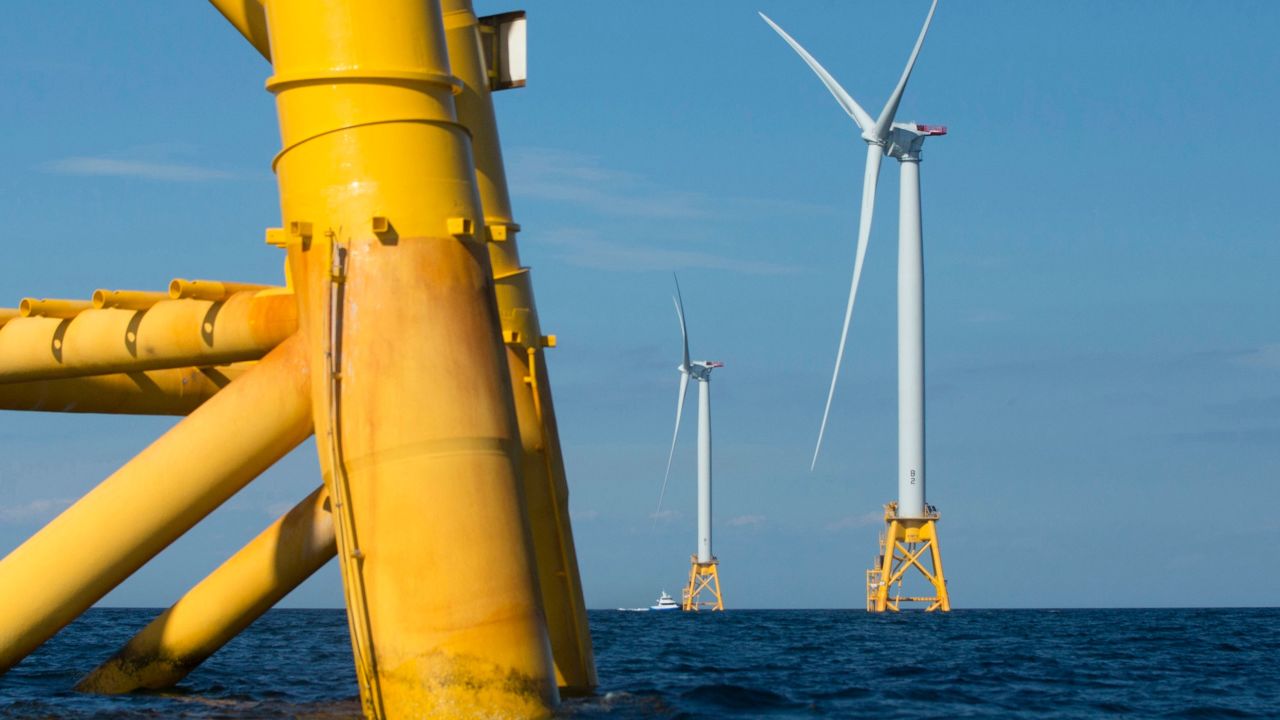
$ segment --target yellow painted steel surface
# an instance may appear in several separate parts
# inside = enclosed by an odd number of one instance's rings
[[[171,369],[89,376],[63,379],[0,384],[0,409],[49,412],[157,415],[186,415],[194,410],[255,364],[250,362],[212,367]]]
[[[897,517],[897,502],[885,505],[886,532],[881,535],[877,566],[867,572],[867,609],[872,612],[899,611],[903,602],[924,603],[926,611],[950,612],[950,599],[942,563],[937,528],[938,513],[929,505],[929,516],[924,519]],[[933,587],[933,596],[905,596],[901,594],[904,578],[913,570],[917,572]],[[898,593],[891,596],[890,590],[896,584]]]
[[[92,304],[95,309],[109,308],[136,309],[147,309],[159,302],[170,299],[168,293],[142,291],[97,289],[92,296]]]
[[[568,491],[549,383],[543,359],[543,345],[528,270],[520,265],[516,235],[519,227],[513,219],[494,111],[482,58],[476,19],[469,0],[445,0],[442,7],[451,69],[463,85],[455,99],[458,121],[471,132],[475,168],[485,225],[483,238],[488,244],[504,341],[509,344],[508,355],[522,448],[521,469],[543,601],[557,674],[557,682],[564,693],[588,692],[598,684],[568,509]],[[262,5],[256,0],[211,1],[266,59],[271,59],[263,25]]]
[[[274,73],[267,86],[276,96],[284,148],[276,160],[290,263],[315,373],[313,392],[322,469],[335,505],[338,540],[362,696],[368,715],[391,717],[543,717],[558,698],[518,476],[519,443],[487,252],[478,236],[481,220],[468,134],[456,121],[452,94],[460,85],[448,72],[439,4],[412,0],[375,3],[273,0],[266,6]]]
[[[20,301],[19,310],[22,317],[73,318],[80,313],[93,307],[92,302],[76,300],[24,298]]]
[[[183,596],[177,603],[156,618],[112,657],[80,681],[75,689],[88,692],[123,693],[142,688],[159,689],[174,685],[334,556],[335,544],[328,494],[321,486],[285,514]]]
[[[112,308],[83,310],[68,318],[50,317],[26,317],[14,319],[0,327],[0,383],[227,363],[258,359],[297,330],[296,301],[289,295],[239,292],[222,302],[191,299],[159,301],[145,310]]]
[[[264,57],[270,60],[270,46],[265,15],[259,0],[210,0],[211,5],[221,13],[231,25],[237,29]]]
[[[256,284],[208,280],[192,280],[177,278],[171,281],[168,291],[169,298],[182,299],[186,298],[215,301],[223,301],[229,299],[233,294],[245,292],[279,291],[284,289]]]
[[[696,555],[692,555],[689,579],[682,594],[682,610],[689,612],[700,612],[703,608],[713,611],[723,611],[724,607],[718,575],[718,562],[714,558],[708,563],[699,563]]]
[[[309,374],[302,341],[295,339],[282,344],[257,366],[228,386],[0,561],[0,650],[0,672],[6,671],[311,433]]]
[[[485,218],[487,247],[496,283],[496,295],[510,370],[522,448],[521,470],[543,602],[560,686],[568,693],[588,692],[598,684],[568,509],[568,488],[543,353],[543,342],[527,267],[521,268],[516,237],[518,227],[513,218],[494,110],[482,57],[480,37],[470,0],[443,0],[446,37],[452,69],[464,86],[456,100],[458,120],[470,130],[480,199]]]
[[[520,267],[493,114],[470,3],[449,0],[448,24],[438,1],[272,0],[266,16],[257,0],[210,0],[272,63],[284,150],[276,158],[284,223],[267,238],[288,251],[287,288],[176,279],[167,293],[102,289],[87,301],[26,298],[17,311],[0,309],[0,407],[93,412],[189,412],[189,417],[0,562],[0,587],[40,587],[19,597],[0,597],[0,673],[18,661],[305,436],[315,422],[326,493],[333,493],[331,522],[320,490],[207,578],[86,681],[83,687],[115,692],[172,683],[305,578],[339,548],[362,699],[371,717],[544,717],[558,700],[556,680],[571,690],[588,690],[597,683],[567,511],[567,489],[542,349],[555,341],[540,334],[527,268]],[[446,33],[461,76],[453,77],[446,53]],[[258,358],[275,347],[262,363],[206,367]]]

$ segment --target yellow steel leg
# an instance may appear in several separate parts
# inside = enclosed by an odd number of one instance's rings
[[[481,53],[476,19],[469,0],[444,0],[445,24],[451,67],[465,88],[456,99],[458,121],[471,131],[480,196],[485,218],[484,235],[489,244],[504,339],[514,350],[508,354],[513,378],[524,457],[521,465],[541,589],[560,689],[571,694],[590,691],[598,683],[568,511],[568,489],[545,368],[541,361],[543,340],[539,328],[527,269],[520,266],[516,238],[519,226],[513,221],[495,120]],[[256,0],[210,0],[265,58],[270,59],[261,4]],[[525,412],[531,400],[539,411],[532,415]]]
[[[291,269],[314,366],[318,371],[313,388],[322,467],[331,496],[365,713],[377,717],[544,717],[558,697],[519,477],[519,442],[487,251],[480,240],[481,220],[468,134],[456,121],[452,94],[461,84],[449,74],[440,5],[420,0],[345,1],[272,0],[266,7],[274,72],[267,86],[276,95],[284,148],[276,161]]]
[[[930,520],[928,524],[930,537],[929,543],[934,574],[934,583],[936,594],[936,598],[933,604],[927,610],[939,610],[946,613],[950,611],[949,593],[946,586],[946,580],[944,575],[936,524],[936,520]]]
[[[142,688],[153,689],[170,688],[335,556],[335,547],[328,493],[320,487],[251,541],[132,638],[120,651],[81,680],[75,689],[86,692],[123,693]]]
[[[451,68],[463,84],[463,92],[456,98],[458,121],[470,130],[489,256],[496,281],[496,296],[511,375],[523,452],[521,469],[538,574],[559,685],[569,693],[587,693],[598,683],[568,509],[568,489],[542,350],[548,341],[541,334],[528,268],[520,266],[517,241],[518,225],[514,222],[497,128],[482,52],[478,27],[471,0],[443,0],[444,18]]]
[[[938,513],[929,505],[926,518],[897,518],[895,502],[886,505],[885,517],[887,528],[880,541],[880,553],[877,559],[877,567],[868,572],[868,610],[873,612],[900,611],[902,602],[924,603],[926,611],[950,611],[949,595],[942,566],[937,529]],[[933,588],[934,596],[903,596],[901,592],[905,577],[912,569],[918,572]],[[931,567],[926,567],[921,560],[927,556]],[[894,585],[898,589],[892,596]]]
[[[516,236],[520,226],[513,219],[496,121],[483,61],[477,23],[470,0],[444,0],[443,10],[450,63],[464,90],[455,98],[458,121],[470,131],[480,198],[484,213],[483,239],[487,241],[496,287],[503,339],[511,349],[508,353],[523,451],[521,467],[543,603],[557,672],[557,680],[563,692],[576,693],[588,692],[598,684],[568,509],[568,488],[543,353],[547,340],[541,335],[528,269],[520,265]],[[263,10],[258,0],[210,0],[265,58],[270,59]]]
[[[879,574],[874,605],[874,612],[883,612],[889,609],[897,610],[896,606],[890,609],[888,595],[890,588],[890,580],[893,575],[895,560],[897,539],[900,535],[901,528],[895,516],[890,519],[888,507],[886,509],[886,519],[888,527],[881,540],[881,551],[879,557]]]
[[[257,366],[228,386],[0,561],[0,673],[10,668],[310,434],[311,420],[308,367],[303,344],[296,337],[282,344]]]

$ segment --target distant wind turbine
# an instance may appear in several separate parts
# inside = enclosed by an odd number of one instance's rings
[[[674,432],[655,517],[660,514],[678,438],[687,390],[690,377],[698,381],[698,451],[697,455],[698,501],[698,552],[692,557],[689,583],[684,592],[683,610],[698,610],[701,606],[723,611],[723,605],[718,579],[718,562],[712,552],[712,502],[711,487],[712,473],[710,395],[710,377],[712,369],[724,367],[721,361],[690,361],[688,333],[678,281],[675,277],[675,295],[673,300],[682,335],[683,350],[681,363],[677,367],[680,375]],[[708,601],[700,601],[700,593],[707,590],[712,599]]]

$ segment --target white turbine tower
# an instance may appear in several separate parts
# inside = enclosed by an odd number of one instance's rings
[[[682,335],[683,347],[682,363],[677,367],[680,376],[674,433],[658,504],[660,514],[677,441],[690,377],[698,381],[698,452],[697,456],[698,534],[697,553],[691,557],[691,567],[689,581],[683,593],[682,609],[696,611],[704,607],[714,610],[724,610],[718,577],[718,562],[712,551],[712,506],[711,483],[712,478],[710,396],[710,376],[713,369],[723,367],[722,362],[690,360],[687,327],[677,278],[673,300]],[[710,596],[708,600],[700,599],[704,591]]]
[[[925,137],[946,134],[945,127],[893,122],[938,4],[933,1],[903,73],[878,117],[873,119],[803,47],[762,12],[761,17],[800,55],[857,125],[867,146],[859,230],[852,280],[833,373],[811,466],[816,466],[837,383],[871,229],[881,158],[887,154],[900,162],[898,302],[899,447],[898,501],[886,506],[886,529],[876,567],[868,573],[868,610],[896,609],[901,600],[928,601],[928,610],[950,610],[937,539],[937,511],[925,503],[923,281],[923,262],[919,172],[920,152]],[[914,565],[933,585],[937,595],[926,598],[901,597],[902,577]],[[918,560],[928,550],[934,569],[926,570]],[[896,582],[900,593],[896,598],[888,597],[888,588]]]

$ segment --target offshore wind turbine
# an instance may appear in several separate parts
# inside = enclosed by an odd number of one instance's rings
[[[762,12],[761,17],[800,55],[858,127],[867,146],[859,227],[854,268],[833,374],[811,465],[813,470],[820,452],[842,362],[871,228],[881,160],[886,154],[900,162],[898,301],[899,453],[898,500],[885,506],[886,532],[882,535],[875,567],[867,572],[867,608],[872,611],[897,610],[901,601],[927,602],[927,610],[949,611],[950,607],[937,536],[938,511],[925,503],[923,280],[923,245],[920,200],[919,166],[924,139],[946,134],[946,127],[894,122],[901,100],[939,3],[934,0],[899,80],[877,118],[872,118],[812,55]],[[903,597],[901,591],[903,576],[914,567],[934,586],[933,597]],[[928,551],[932,569],[927,569],[919,560]],[[891,598],[887,592],[896,582],[898,595]]]
[[[718,575],[718,561],[712,552],[712,496],[711,492],[712,470],[710,398],[711,370],[725,366],[721,361],[690,360],[687,326],[677,277],[675,279],[675,295],[673,300],[682,335],[683,351],[681,364],[676,367],[680,373],[675,425],[668,461],[658,502],[659,514],[669,478],[680,428],[689,381],[691,377],[698,382],[698,441],[697,464],[698,531],[697,553],[691,556],[691,567],[688,583],[682,594],[682,610],[697,611],[703,608],[714,610],[724,610]],[[708,599],[702,599],[705,592]]]

